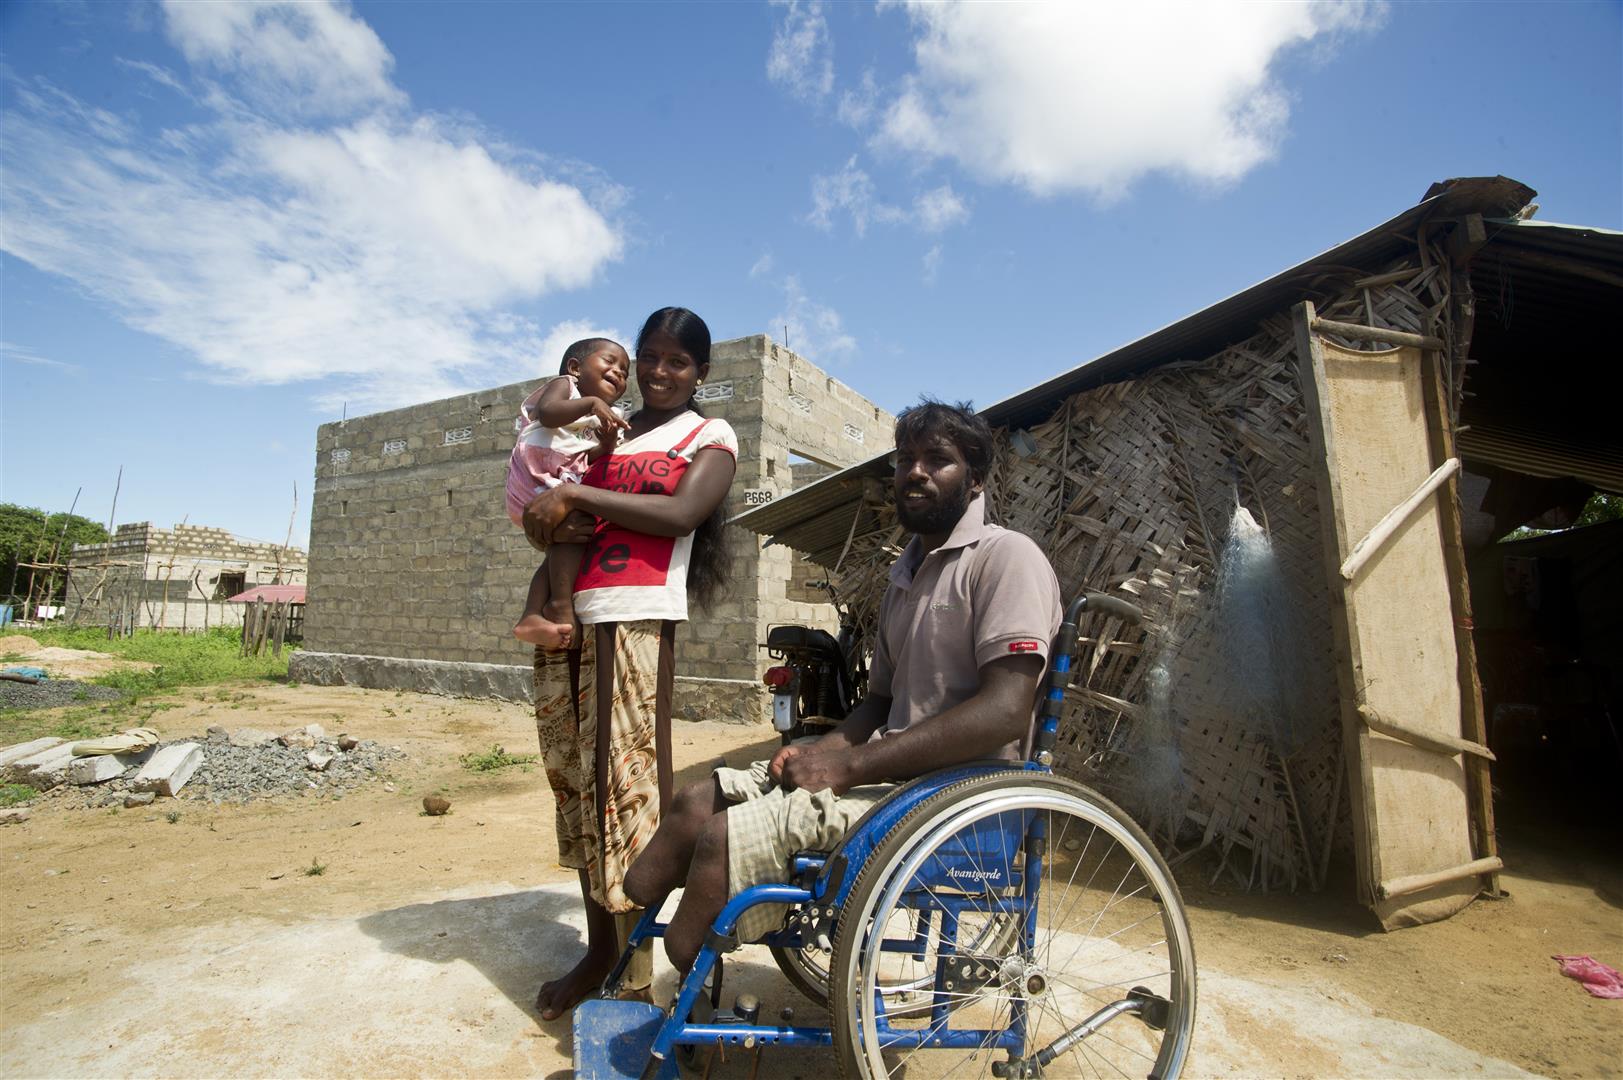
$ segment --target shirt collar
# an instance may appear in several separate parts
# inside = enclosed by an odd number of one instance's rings
[[[985,536],[989,528],[985,520],[985,492],[974,496],[944,543],[934,550],[940,552],[969,546]],[[910,585],[915,567],[921,565],[927,554],[921,558],[919,551],[922,545],[918,536],[914,535],[902,554],[894,563],[890,572],[890,580],[904,587]]]

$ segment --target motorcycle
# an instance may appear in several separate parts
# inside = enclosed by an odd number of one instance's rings
[[[858,703],[866,690],[867,669],[861,648],[860,634],[847,611],[835,597],[833,601],[841,619],[838,637],[818,628],[789,624],[769,627],[766,642],[761,646],[776,663],[765,671],[762,682],[773,692],[773,726],[780,734],[784,745],[801,738],[823,734],[838,724]],[[821,585],[834,597],[832,585]]]

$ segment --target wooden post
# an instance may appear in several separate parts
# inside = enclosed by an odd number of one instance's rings
[[[1474,646],[1468,568],[1464,550],[1458,479],[1451,476],[1440,492],[1440,528],[1454,622],[1462,712],[1461,732],[1465,739],[1486,747],[1487,739],[1481,683]],[[1456,457],[1450,405],[1446,395],[1439,352],[1423,352],[1421,370],[1432,460],[1442,462]],[[1471,809],[1473,849],[1481,860],[1498,856],[1494,823],[1490,763],[1486,758],[1469,753],[1464,757],[1468,803]],[[1485,873],[1488,894],[1501,895],[1497,872]]]
[[[274,616],[273,655],[279,658],[281,654],[286,627],[286,618],[288,605],[286,601],[278,601],[275,607]]]

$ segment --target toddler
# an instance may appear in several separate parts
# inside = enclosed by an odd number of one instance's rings
[[[521,429],[510,460],[506,491],[508,515],[521,528],[523,511],[536,494],[564,483],[578,483],[592,461],[613,448],[620,432],[630,425],[611,407],[626,391],[630,366],[629,356],[620,344],[604,338],[588,338],[568,346],[558,376],[530,395],[521,406]],[[570,647],[574,642],[573,588],[586,545],[554,544],[532,578],[524,610],[512,633],[520,640],[553,649]]]

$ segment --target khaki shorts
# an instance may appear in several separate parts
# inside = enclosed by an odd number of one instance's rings
[[[827,789],[813,793],[802,790],[785,791],[770,778],[767,761],[757,761],[746,769],[720,768],[714,774],[723,797],[729,802],[727,825],[729,896],[735,896],[752,885],[789,882],[791,857],[803,851],[829,852],[836,848],[867,810],[896,788],[893,784],[862,786],[837,796]],[[740,918],[735,932],[740,941],[753,941],[781,927],[787,908],[785,904],[761,904],[747,910]]]

